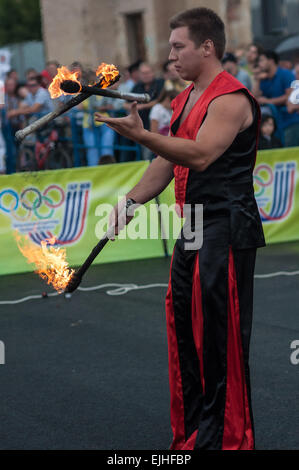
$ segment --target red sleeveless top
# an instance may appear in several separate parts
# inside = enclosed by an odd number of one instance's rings
[[[244,85],[224,70],[217,75],[197,101],[184,121],[179,125],[180,118],[193,86],[193,84],[177,96],[172,103],[173,113],[170,124],[171,136],[194,140],[206,116],[209,104],[218,96],[239,91],[244,92],[252,104],[254,120],[250,127],[237,135],[229,148],[203,172],[198,172],[179,165],[174,165],[176,203],[180,206],[182,212],[185,203],[194,204],[199,203],[203,204],[203,214],[204,218],[230,217],[231,239],[232,245],[237,248],[245,248],[261,246],[266,246],[260,217],[254,195],[252,173],[255,165],[260,117],[259,105]]]

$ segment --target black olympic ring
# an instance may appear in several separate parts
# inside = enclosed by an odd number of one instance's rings
[[[29,187],[22,191],[20,198],[22,204],[24,208],[31,211],[31,210],[39,208],[42,202],[42,196],[39,191],[35,188],[33,187]],[[38,202],[36,204],[36,198],[33,204],[31,208],[27,203],[24,202],[24,195],[30,191],[34,192],[37,194],[38,198]]]

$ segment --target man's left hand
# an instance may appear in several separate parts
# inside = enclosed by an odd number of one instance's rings
[[[7,110],[6,117],[9,119],[16,117],[18,114],[15,109],[13,109],[8,111]]]
[[[95,114],[95,121],[105,123],[111,128],[120,134],[130,139],[138,142],[142,135],[145,130],[144,129],[143,123],[138,113],[137,108],[137,102],[133,102],[130,113],[128,116],[120,118],[114,118],[107,116],[105,116],[97,112]]]
[[[257,100],[259,103],[260,104],[268,104],[270,100],[267,98],[263,96],[259,97],[258,96]]]

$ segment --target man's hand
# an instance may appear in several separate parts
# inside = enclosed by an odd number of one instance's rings
[[[7,110],[6,116],[9,120],[10,119],[19,115],[18,114],[16,111],[18,110],[13,109],[8,111]]]
[[[299,112],[299,104],[294,104],[289,101],[287,101],[287,109],[288,113],[293,114],[291,113]]]
[[[270,100],[267,98],[263,96],[258,97],[256,98],[260,105],[261,104],[269,104]]]
[[[126,213],[126,207],[125,209],[127,198],[125,197],[119,201],[114,207],[109,216],[109,225],[108,230],[112,227],[114,227],[114,235],[118,235],[123,228],[133,219],[133,216],[127,216]],[[115,240],[114,236],[109,239],[113,241]],[[132,206],[131,208],[131,212],[132,210]]]
[[[130,139],[138,142],[140,138],[144,131],[143,123],[138,113],[137,108],[137,102],[133,102],[130,113],[129,115],[121,118],[113,118],[106,116],[102,115],[99,113],[95,113],[95,121],[105,123],[111,128],[120,134]]]

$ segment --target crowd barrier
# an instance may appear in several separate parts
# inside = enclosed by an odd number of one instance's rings
[[[86,154],[87,150],[93,148],[97,149],[100,155],[104,148],[104,153],[112,155],[117,155],[120,162],[129,161],[141,161],[141,150],[139,145],[122,137],[115,133],[113,147],[103,145],[99,135],[98,128],[95,124],[94,119],[94,113],[90,111],[79,111],[74,109],[63,116],[69,120],[63,125],[56,125],[60,141],[67,142],[72,150],[73,156],[73,167],[79,167],[87,165]],[[15,141],[14,136],[16,129],[12,129],[11,122],[6,117],[5,107],[0,110],[1,122],[1,128],[5,143],[7,159],[6,163],[8,175],[16,171],[16,163],[18,156],[18,148]],[[91,128],[94,135],[94,145],[86,144],[83,137],[83,114],[88,115],[88,119],[91,124]],[[110,116],[120,117],[124,116],[125,111],[109,111]],[[36,112],[33,116],[38,119],[42,116]],[[51,124],[55,127],[57,120]],[[32,136],[29,136],[26,140],[30,141]]]
[[[13,232],[18,231],[30,238],[33,244],[38,245],[44,239],[56,236],[58,246],[65,247],[70,265],[76,266],[82,263],[106,229],[105,222],[111,205],[116,204],[118,199],[131,189],[139,180],[150,163],[146,161],[140,161],[91,167],[84,167],[61,170],[4,175],[0,177],[0,274],[18,273],[32,270],[18,249]],[[299,148],[280,149],[258,152],[254,175],[255,194],[262,220],[267,243],[274,243],[299,240]],[[96,258],[95,263],[103,263],[163,256],[171,253],[175,240],[180,228],[180,220],[174,215],[174,225],[170,231],[169,240],[163,242],[161,234],[165,220],[158,217],[157,206],[148,204],[146,214],[131,222],[129,238],[109,242],[101,254]],[[159,197],[159,202],[169,205],[174,204],[173,181]],[[148,237],[151,229],[156,237]]]

